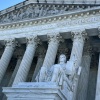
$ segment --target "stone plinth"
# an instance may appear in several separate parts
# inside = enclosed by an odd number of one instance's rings
[[[62,92],[61,93],[59,86],[55,83],[49,82],[45,83],[47,82],[44,83],[44,82],[35,83],[37,82],[33,82],[29,83],[25,82],[23,83],[19,83],[19,84],[12,87],[3,87],[3,91],[5,95],[6,95],[8,99],[6,100],[67,100],[66,97],[65,98]]]

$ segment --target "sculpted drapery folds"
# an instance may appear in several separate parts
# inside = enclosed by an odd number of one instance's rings
[[[76,60],[74,56],[73,59],[74,57],[73,61],[68,61],[68,63],[66,63],[66,56],[63,54],[61,54],[59,58],[59,63],[54,65],[51,67],[47,69],[45,68],[40,70],[40,73],[42,71],[46,73],[45,76],[46,74],[45,78],[46,79],[42,81],[45,82],[56,82],[59,86],[63,87],[63,82],[66,82],[68,90],[73,91],[73,79],[76,71],[75,70],[75,62]],[[44,77],[43,76],[39,76],[39,74],[36,78],[36,81],[41,82],[39,79],[40,77]]]

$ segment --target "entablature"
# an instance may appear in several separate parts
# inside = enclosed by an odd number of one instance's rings
[[[29,20],[17,22],[5,24],[0,25],[0,34],[1,36],[5,36],[5,35],[9,37],[10,36],[20,37],[25,36],[29,34],[45,35],[47,34],[59,32],[60,33],[64,33],[69,32],[73,30],[80,29],[84,29],[88,30],[88,31],[92,29],[93,30],[92,32],[90,31],[92,33],[87,33],[91,36],[95,35],[99,35],[95,33],[97,33],[98,31],[98,26],[99,28],[100,26],[100,7],[96,8],[94,8],[86,10],[73,12],[68,13],[64,14],[60,14],[58,15],[52,16],[41,18]],[[94,30],[95,28],[96,30]],[[97,32],[94,32],[96,31],[97,31]]]

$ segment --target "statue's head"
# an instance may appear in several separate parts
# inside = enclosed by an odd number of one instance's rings
[[[64,62],[65,64],[66,60],[66,56],[63,54],[61,54],[59,58],[59,62]]]

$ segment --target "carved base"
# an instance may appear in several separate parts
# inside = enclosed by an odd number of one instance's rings
[[[56,83],[49,82],[45,83],[47,82],[43,83],[45,82],[36,83],[30,82],[32,83],[21,83],[12,87],[3,87],[3,91],[6,96],[7,96],[7,100],[67,100],[67,99],[60,90],[60,89]]]

